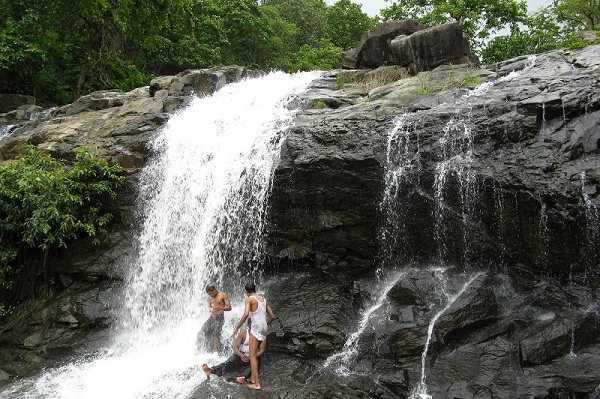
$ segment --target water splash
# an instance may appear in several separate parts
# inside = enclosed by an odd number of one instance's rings
[[[274,165],[286,130],[293,120],[296,111],[289,106],[319,73],[296,74],[273,73],[264,77],[229,85],[212,96],[195,100],[184,110],[173,117],[152,143],[154,157],[141,176],[140,202],[144,209],[143,230],[139,239],[139,258],[130,268],[124,297],[119,299],[124,304],[112,345],[92,356],[46,372],[39,378],[24,380],[2,393],[6,399],[29,398],[71,398],[176,399],[188,397],[192,390],[203,381],[197,367],[203,361],[218,361],[211,354],[195,354],[194,346],[196,334],[209,312],[198,308],[197,302],[206,298],[204,288],[208,281],[223,285],[226,278],[244,283],[242,276],[257,271],[252,269],[261,256],[264,219]],[[226,317],[226,322],[231,324],[233,316],[241,314],[243,305],[239,302]],[[234,328],[224,327],[225,335]]]

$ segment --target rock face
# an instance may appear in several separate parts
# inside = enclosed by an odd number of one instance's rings
[[[0,94],[0,113],[7,113],[15,110],[22,106],[35,105],[36,99],[32,96],[16,94]]]
[[[414,74],[419,72],[433,69],[443,64],[458,64],[471,63],[475,65],[479,64],[478,58],[470,51],[469,43],[467,38],[463,36],[462,28],[457,22],[453,22],[432,28],[416,32],[411,35],[399,35],[390,41],[389,45],[395,64],[407,68]]]
[[[386,65],[396,65],[407,68],[410,73],[414,75],[420,72],[431,70],[442,64],[459,64],[470,63],[474,65],[479,65],[479,60],[470,50],[469,42],[463,35],[462,27],[456,22],[433,27],[426,29],[415,20],[404,20],[400,21],[390,21],[369,30],[361,39],[355,49],[344,52],[342,59],[342,67],[347,69],[370,68],[375,68]]]
[[[342,67],[347,69],[366,68],[375,68],[384,65],[394,64],[393,56],[389,46],[389,41],[400,35],[410,35],[424,28],[417,20],[402,20],[400,21],[389,21],[373,28],[362,36],[356,48],[348,51],[344,52],[342,59]]]
[[[437,398],[526,398],[596,397],[600,379],[600,310],[598,306],[600,209],[600,45],[571,52],[557,51],[531,57],[522,57],[480,70],[468,65],[444,66],[371,89],[359,82],[338,89],[335,72],[323,76],[302,98],[304,106],[286,137],[274,176],[269,210],[264,289],[280,319],[270,327],[268,364],[261,373],[265,397],[407,398],[413,393]],[[218,89],[224,76],[244,74],[243,68],[227,72],[209,71],[157,78],[150,87],[129,93],[107,92],[93,94],[42,119],[23,123],[2,140],[0,153],[5,161],[15,156],[27,141],[65,158],[81,145],[89,145],[111,161],[120,163],[128,170],[129,184],[122,197],[120,223],[114,227],[111,243],[99,249],[80,242],[54,264],[64,288],[51,309],[56,319],[53,330],[42,324],[48,313],[37,312],[26,330],[3,328],[0,344],[12,350],[10,360],[0,361],[0,378],[25,374],[32,369],[23,359],[77,343],[86,327],[110,325],[111,295],[119,295],[121,269],[134,254],[132,242],[136,232],[133,209],[137,174],[150,155],[145,143],[167,120],[168,112],[185,103],[187,93]],[[218,383],[201,385],[191,398],[228,396],[234,388]]]

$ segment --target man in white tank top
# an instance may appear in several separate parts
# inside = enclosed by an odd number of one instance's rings
[[[231,336],[236,337],[239,329],[249,317],[251,317],[250,340],[250,354],[251,376],[248,380],[250,383],[247,388],[257,390],[261,389],[259,378],[258,361],[257,355],[259,347],[266,339],[268,327],[275,319],[275,315],[266,299],[262,296],[256,294],[256,288],[254,282],[248,282],[245,287],[245,293],[247,297],[245,300],[245,311]]]

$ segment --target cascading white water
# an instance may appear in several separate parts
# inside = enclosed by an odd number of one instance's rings
[[[454,174],[459,183],[460,191],[460,200],[462,207],[462,218],[465,227],[472,211],[475,193],[475,178],[471,166],[473,159],[474,136],[472,124],[470,120],[470,110],[464,114],[457,112],[455,116],[447,122],[439,142],[442,149],[442,160],[436,164],[434,188],[435,202],[435,219],[436,223],[435,238],[438,245],[438,255],[440,260],[444,259],[447,251],[446,227],[445,222],[445,189],[450,173]],[[463,240],[464,252],[467,253],[468,244],[467,235],[467,228],[463,227]]]
[[[382,256],[383,262],[388,262],[393,265],[397,261],[398,254],[403,254],[404,250],[402,240],[406,236],[405,215],[402,207],[398,207],[397,199],[402,197],[404,186],[414,178],[418,180],[420,165],[419,138],[417,126],[413,123],[404,114],[396,119],[395,125],[388,135],[386,156],[385,189],[380,208],[383,217],[384,225],[381,230]]]
[[[10,136],[11,131],[17,126],[15,125],[1,125],[0,128],[0,140],[1,140],[6,137]]]
[[[287,74],[272,73],[263,77],[229,85],[210,97],[196,99],[180,113],[174,116],[151,144],[155,155],[141,176],[140,204],[144,210],[142,232],[139,239],[139,259],[131,266],[114,343],[92,358],[81,359],[59,368],[45,372],[40,378],[24,381],[2,394],[7,398],[103,398],[185,398],[202,380],[197,367],[208,355],[195,353],[195,337],[204,320],[208,319],[208,311],[196,305],[206,301],[205,285],[209,283],[243,286],[245,276],[258,274],[253,268],[260,260],[267,197],[270,191],[272,174],[283,137],[295,114],[290,102],[317,77],[318,73]],[[237,301],[232,312],[226,312],[226,322],[242,312],[242,301]],[[232,329],[225,325],[223,335],[228,336]]]

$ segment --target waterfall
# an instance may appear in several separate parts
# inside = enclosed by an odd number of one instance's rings
[[[447,122],[439,142],[442,152],[442,159],[436,165],[434,186],[435,198],[435,216],[436,226],[434,230],[436,242],[438,243],[438,256],[441,261],[447,253],[448,244],[445,219],[447,208],[445,204],[445,191],[450,174],[454,175],[458,182],[463,225],[463,245],[465,256],[467,252],[468,246],[467,234],[468,230],[466,226],[472,213],[476,186],[474,174],[470,166],[473,160],[474,134],[469,112],[464,115],[458,111],[455,116]]]
[[[420,168],[419,139],[417,125],[407,120],[407,115],[403,114],[396,119],[394,127],[388,135],[387,142],[385,180],[385,190],[380,207],[384,222],[381,232],[381,240],[383,245],[382,256],[383,261],[393,263],[406,254],[404,238],[407,234],[405,222],[407,216],[402,205],[396,200],[406,194],[406,186],[411,184],[412,179],[417,180],[417,186]]]
[[[0,128],[0,140],[10,136],[12,131],[16,128],[16,125],[13,125],[9,124],[7,125],[1,125]]]
[[[195,352],[195,336],[210,313],[197,305],[206,301],[205,287],[208,282],[234,290],[244,285],[246,276],[258,276],[268,199],[275,164],[285,132],[294,119],[295,112],[290,103],[317,77],[317,73],[286,74],[277,72],[263,77],[228,85],[210,97],[198,98],[171,119],[151,143],[152,158],[140,177],[140,205],[143,209],[138,259],[130,266],[123,297],[118,299],[123,302],[111,346],[58,368],[46,371],[40,377],[23,381],[2,394],[7,398],[124,398],[186,398],[203,380],[197,367],[211,355]],[[242,313],[243,302],[231,292],[233,310],[226,313],[226,324],[222,339],[229,337],[231,321]]]

